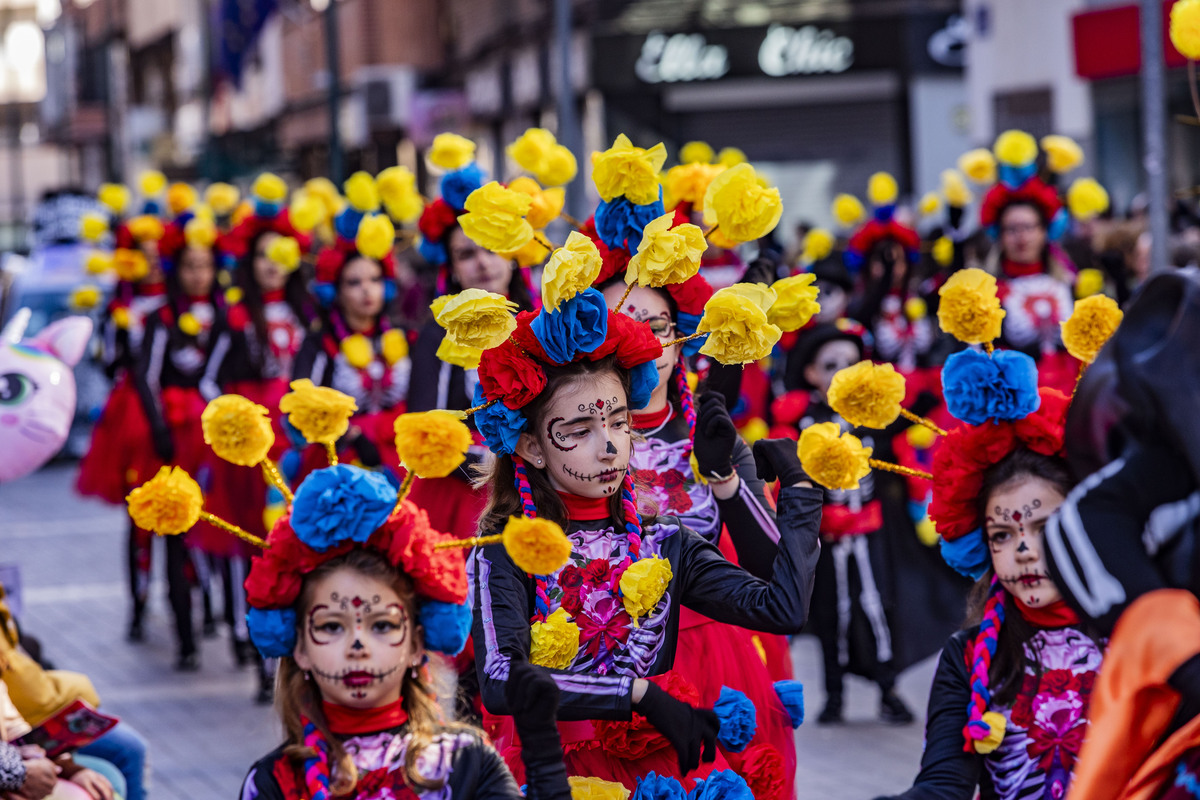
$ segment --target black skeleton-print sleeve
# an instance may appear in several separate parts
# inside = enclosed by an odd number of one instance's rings
[[[15,747],[7,743],[0,742],[0,792],[18,791],[24,784],[26,777],[26,771],[20,751]]]

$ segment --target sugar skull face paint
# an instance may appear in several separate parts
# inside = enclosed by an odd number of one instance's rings
[[[1053,485],[1039,478],[1028,476],[998,487],[988,499],[984,533],[988,543],[994,570],[1006,590],[1028,607],[1044,607],[1061,599],[1061,594],[1049,576],[1043,537],[1045,521],[1063,502],[1064,497]]]

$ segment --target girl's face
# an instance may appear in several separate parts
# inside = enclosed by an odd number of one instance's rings
[[[811,363],[806,366],[803,371],[804,378],[824,397],[828,391],[834,376],[837,372],[858,363],[861,359],[860,351],[854,343],[844,339],[836,339],[826,343],[819,348]]]
[[[656,290],[635,285],[619,312],[649,325],[661,342],[667,342],[678,337],[667,300]],[[654,397],[660,393],[665,396],[668,389],[673,368],[677,361],[681,345],[673,345],[665,348],[663,354],[656,362],[659,380]],[[603,293],[606,301],[610,306],[620,300],[626,289],[625,283],[617,282],[607,287]]]
[[[513,266],[511,260],[487,250],[474,243],[461,229],[456,228],[450,233],[448,252],[450,264],[457,282],[464,289],[475,288],[502,295],[507,295],[512,276]]]
[[[139,244],[139,248],[147,260],[149,267],[147,274],[140,282],[144,284],[157,284],[162,282],[164,278],[157,242],[147,241]]]
[[[215,275],[215,264],[212,252],[209,248],[202,248],[189,245],[184,248],[177,266],[179,284],[182,291],[189,297],[208,296],[211,292]]]
[[[423,662],[424,651],[417,633],[413,611],[389,584],[343,566],[318,579],[308,590],[313,602],[300,621],[302,628],[293,654],[298,667],[311,673],[325,701],[352,708],[374,708],[399,700],[406,673]]]
[[[1000,217],[1000,241],[1005,255],[1013,261],[1022,264],[1032,264],[1039,260],[1046,245],[1047,233],[1040,216],[1034,208],[1023,204],[1015,204],[1006,209]]]
[[[986,510],[984,531],[989,547],[993,568],[1004,588],[1026,606],[1033,608],[1044,607],[1061,599],[1061,593],[1049,577],[1043,534],[1046,519],[1061,505],[1065,496],[1052,484],[1034,476],[1024,476],[999,487],[991,494]]]
[[[281,290],[286,283],[288,276],[280,266],[266,255],[268,248],[281,235],[269,231],[262,234],[258,239],[252,264],[254,280],[263,293]]]
[[[347,315],[361,318],[374,317],[382,312],[384,304],[384,280],[382,268],[374,261],[357,256],[343,267],[338,295],[338,299],[342,309]]]
[[[515,450],[532,469],[544,469],[552,486],[558,491],[588,498],[607,497],[619,491],[628,468],[632,444],[626,393],[616,374],[611,372],[581,378],[561,385],[543,411],[543,422],[535,429],[522,434]]]

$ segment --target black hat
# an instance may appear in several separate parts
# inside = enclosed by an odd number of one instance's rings
[[[807,272],[816,276],[816,280],[833,284],[847,292],[851,291],[853,284],[853,279],[840,257],[827,257],[816,262],[807,268]]]
[[[796,344],[788,355],[785,376],[785,387],[790,390],[795,389],[811,390],[816,389],[804,378],[804,371],[815,359],[817,354],[824,345],[832,341],[841,340],[849,341],[857,346],[860,359],[867,357],[869,334],[863,326],[856,321],[844,318],[828,323],[821,323],[801,331]]]

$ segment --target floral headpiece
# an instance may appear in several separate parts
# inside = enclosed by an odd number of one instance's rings
[[[851,236],[843,253],[843,260],[848,269],[856,273],[870,256],[871,252],[880,242],[893,241],[902,246],[910,263],[915,263],[920,257],[920,237],[915,230],[898,222],[894,217],[898,195],[898,186],[893,176],[883,171],[872,175],[869,180],[867,196],[873,207],[873,216]],[[835,211],[835,216],[848,213],[855,205],[847,201],[848,196],[841,196],[834,204],[840,203],[844,208]],[[858,204],[856,217],[862,216],[861,204]]]
[[[270,173],[263,173],[257,177],[252,186],[250,211],[239,219],[228,232],[221,235],[217,244],[222,256],[222,266],[231,270],[247,255],[252,242],[263,233],[272,232],[292,241],[294,245],[287,243],[277,245],[272,257],[289,272],[298,267],[301,255],[309,250],[312,241],[311,232],[323,219],[323,210],[315,198],[295,198],[290,206],[284,206],[288,188],[281,178]],[[212,209],[219,218],[232,197],[221,198],[220,208]],[[216,194],[228,195],[227,189]]]
[[[432,265],[439,266],[447,263],[446,235],[464,212],[467,197],[484,184],[484,172],[475,161],[475,143],[461,136],[450,133],[442,133],[435,137],[428,156],[431,163],[444,171],[439,190],[441,196],[427,203],[420,215],[418,226],[421,237],[418,247],[420,254]]]
[[[391,217],[391,212],[413,214],[414,208],[411,199],[403,199],[416,192],[412,182],[404,178],[408,173],[400,168],[392,168],[393,174],[385,170],[378,179],[363,171],[354,173],[345,183],[347,205],[337,216],[334,223],[336,238],[334,243],[323,248],[318,255],[313,290],[319,301],[327,307],[332,304],[336,295],[337,282],[346,263],[357,255],[376,261],[382,268],[384,278],[385,302],[390,302],[396,294],[394,246],[398,235]],[[400,194],[395,200],[389,198],[388,190]],[[385,206],[389,213],[381,211]]]

